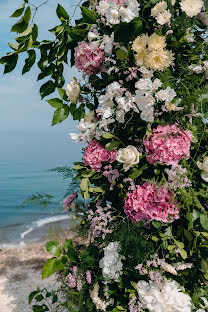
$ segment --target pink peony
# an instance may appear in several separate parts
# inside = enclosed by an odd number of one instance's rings
[[[92,140],[86,148],[83,155],[83,160],[84,164],[91,167],[91,169],[95,170],[96,171],[100,171],[100,170],[102,166],[102,162],[107,162],[111,163],[115,161],[116,159],[116,154],[117,154],[115,150],[113,151],[108,151],[103,147],[101,146],[97,140]]]
[[[88,75],[95,74],[97,74],[103,71],[104,69],[103,63],[105,59],[104,52],[103,48],[99,47],[97,48],[93,47],[91,43],[88,43],[84,41],[78,43],[78,47],[75,48],[75,64],[79,71],[80,71]]]
[[[169,223],[174,221],[175,219],[179,219],[179,211],[178,204],[176,199],[173,195],[167,188],[159,186],[149,183],[145,183],[142,185],[137,185],[135,189],[131,194],[131,192],[127,193],[127,198],[124,202],[124,212],[128,215],[132,222],[137,222],[142,220],[146,220],[150,221],[154,220],[158,221],[167,222]]]
[[[177,165],[182,158],[187,159],[190,157],[190,153],[191,137],[190,132],[186,131],[179,127],[176,123],[175,125],[169,125],[163,126],[159,125],[156,129],[153,130],[151,135],[147,136],[147,137],[144,143],[147,159],[151,164],[155,164],[157,162],[161,164],[172,165]]]

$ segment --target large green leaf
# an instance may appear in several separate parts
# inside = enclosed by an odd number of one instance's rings
[[[62,108],[57,108],[55,112],[54,113],[53,119],[52,122],[52,126],[58,123],[60,123],[66,119],[68,117],[69,113],[69,109],[68,105],[64,104]]]
[[[36,54],[34,50],[28,50],[27,53],[29,57],[25,60],[25,64],[22,71],[22,75],[29,71],[31,68],[35,63],[36,58]]]
[[[49,81],[42,85],[40,89],[41,99],[42,99],[48,95],[54,92],[55,90],[55,85],[53,81],[49,80]]]
[[[47,101],[52,107],[57,108],[62,108],[63,106],[63,101],[62,100],[58,98],[54,98],[54,99],[47,100]]]
[[[60,20],[64,20],[62,19],[67,20],[69,19],[69,16],[65,9],[59,4],[58,5],[56,10],[57,16],[58,16]]]
[[[56,258],[50,258],[45,264],[42,271],[42,279],[46,278],[53,274],[55,271]]]
[[[19,9],[16,9],[12,15],[10,17],[16,18],[17,17],[21,16],[21,15],[23,12],[25,8],[25,2],[24,2],[17,8]]]
[[[22,33],[23,32],[27,29],[28,25],[29,24],[25,21],[24,17],[20,17],[22,18],[16,23],[12,26],[11,31],[12,32]]]
[[[112,140],[112,141],[106,144],[105,147],[108,151],[114,150],[117,149],[120,144],[120,142],[118,141]]]
[[[93,24],[96,23],[97,17],[94,12],[95,11],[90,10],[83,6],[81,9],[83,16],[85,22],[88,23],[92,24],[93,22]]]
[[[203,228],[207,231],[208,231],[208,216],[205,214],[200,214],[200,222]]]
[[[18,55],[16,54],[12,54],[5,56],[0,59],[0,64],[1,64],[5,65],[4,74],[11,72],[16,66],[18,58]]]
[[[62,252],[62,248],[60,244],[58,243],[60,242],[54,241],[50,241],[46,243],[46,249],[50,255],[51,254],[52,256],[59,257],[60,257],[60,256]]]

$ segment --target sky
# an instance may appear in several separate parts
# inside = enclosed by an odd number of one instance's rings
[[[43,84],[44,80],[37,82],[38,69],[35,64],[30,72],[22,76],[21,71],[24,64],[25,57],[21,57],[18,65],[13,72],[3,75],[3,66],[0,64],[0,162],[15,163],[26,161],[35,166],[38,165],[43,167],[69,164],[80,159],[82,145],[71,140],[69,137],[69,132],[77,132],[77,122],[69,118],[61,124],[51,127],[51,123],[54,110],[44,99],[41,102],[39,91],[40,86]],[[69,15],[73,12],[74,6],[79,0],[49,0],[49,2],[39,10],[36,16],[35,21],[39,28],[39,35],[38,40],[49,39],[54,37],[47,31],[60,23],[56,15],[56,11],[57,3],[59,3],[68,11]],[[21,0],[0,0],[0,57],[4,56],[9,51],[8,42],[12,42],[16,34],[10,32],[11,26],[18,20],[9,17],[21,3]],[[76,69],[67,68],[65,74],[66,83],[70,81],[72,77],[77,75]],[[43,2],[43,0],[33,0],[32,2],[37,5]],[[52,95],[47,98],[56,97]]]

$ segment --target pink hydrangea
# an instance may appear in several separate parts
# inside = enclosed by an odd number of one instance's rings
[[[100,170],[102,166],[102,162],[106,162],[111,163],[115,161],[117,152],[115,150],[111,151],[107,151],[104,147],[101,146],[97,140],[92,140],[86,148],[83,155],[83,161],[86,166],[90,166],[92,170],[99,171],[101,171]]]
[[[143,220],[151,221],[153,220],[171,223],[172,222],[177,219],[179,219],[179,209],[177,201],[174,196],[167,188],[150,183],[145,183],[142,185],[137,185],[134,191],[127,194],[127,197],[124,202],[124,212],[128,215],[132,222],[137,222]]]
[[[113,1],[115,4],[120,5],[118,4],[123,4],[126,0],[106,0],[106,2],[112,2]]]
[[[78,43],[78,47],[75,48],[75,64],[79,71],[83,72],[85,74],[89,75],[93,74],[97,74],[103,71],[104,69],[103,63],[105,59],[104,53],[104,49],[105,48],[101,47],[96,48],[92,46],[92,43],[88,43],[88,42],[83,41]]]
[[[177,165],[182,158],[187,159],[190,157],[191,134],[187,131],[180,128],[178,124],[173,125],[169,125],[163,126],[159,125],[156,129],[153,130],[151,135],[147,136],[147,137],[144,143],[147,159],[151,164],[155,164],[157,162],[162,164],[171,165]]]

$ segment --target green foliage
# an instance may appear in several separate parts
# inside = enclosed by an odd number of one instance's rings
[[[46,209],[51,203],[52,205],[52,200],[55,198],[52,195],[46,194],[37,193],[32,195],[25,200],[24,201],[18,208],[20,208],[20,209],[26,206],[33,206],[39,208]]]

